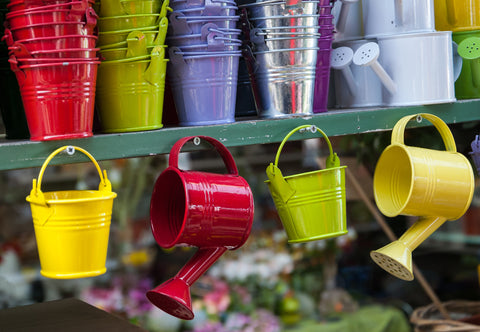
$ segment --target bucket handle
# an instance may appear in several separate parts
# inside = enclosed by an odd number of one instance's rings
[[[400,119],[395,125],[392,131],[391,142],[393,144],[397,144],[404,145],[404,133],[407,123],[411,120],[416,119],[417,122],[421,122],[423,118],[427,119],[433,124],[440,134],[442,138],[445,145],[446,150],[450,152],[457,152],[456,145],[453,135],[450,130],[448,126],[438,117],[432,114],[426,113],[415,114],[406,116]]]
[[[180,151],[184,144],[191,140],[197,145],[200,144],[200,140],[203,139],[209,143],[215,148],[222,158],[224,162],[229,174],[238,175],[238,170],[236,166],[235,162],[231,154],[227,148],[219,141],[211,137],[207,136],[189,136],[180,139],[175,143],[170,152],[169,159],[169,167],[173,167],[178,169],[178,159]]]
[[[67,151],[68,154],[73,155],[77,151],[81,152],[87,156],[92,162],[96,168],[100,178],[100,182],[98,190],[104,192],[111,192],[111,184],[107,177],[106,169],[102,171],[99,165],[92,155],[88,152],[80,147],[74,146],[63,146],[52,152],[44,162],[40,170],[39,174],[38,179],[33,179],[32,188],[30,195],[31,203],[47,206],[48,205],[41,190],[41,185],[44,173],[50,161],[58,154],[63,151]]]
[[[168,18],[166,17],[162,17],[159,24],[159,28],[158,33],[155,39],[154,40],[153,45],[157,46],[158,45],[163,45],[165,42],[166,37],[167,33],[168,25]]]
[[[340,167],[340,161],[336,153],[334,153],[328,136],[319,128],[313,125],[301,125],[290,131],[282,141],[277,151],[274,164],[272,162],[267,168],[266,173],[274,190],[271,191],[272,195],[279,195],[282,200],[286,202],[295,194],[295,190],[286,182],[281,171],[278,166],[279,157],[285,143],[295,132],[302,130],[309,130],[314,134],[317,130],[325,139],[329,149],[329,155],[326,161],[326,168]]]

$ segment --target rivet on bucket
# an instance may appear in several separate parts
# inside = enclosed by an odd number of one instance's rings
[[[331,144],[325,133],[317,127],[309,125],[302,125],[289,132],[281,143],[277,152],[274,164],[270,163],[266,171],[269,180],[266,181],[281,220],[287,234],[289,243],[305,242],[336,237],[347,233],[346,223],[345,166],[340,166],[340,161],[337,155],[333,152]],[[330,154],[327,158],[325,169],[288,176],[284,177],[278,166],[278,161],[283,147],[287,140],[296,132],[301,130],[310,130],[314,133],[318,131],[325,139],[328,145]]]
[[[33,179],[33,185],[30,195],[25,199],[30,203],[41,267],[41,273],[44,277],[59,279],[70,279],[97,276],[106,272],[105,264],[106,260],[113,200],[118,195],[111,191],[111,184],[107,177],[106,171],[102,171],[94,158],[85,150],[79,147],[64,146],[54,151],[44,162],[40,171],[38,179]],[[42,178],[48,164],[56,155],[65,150],[70,153],[78,151],[86,155],[94,164],[99,174],[100,182],[98,190],[78,190],[42,192],[41,188]]]

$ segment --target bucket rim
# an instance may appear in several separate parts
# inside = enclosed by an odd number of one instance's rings
[[[104,192],[102,196],[90,197],[79,198],[71,199],[45,199],[45,202],[50,205],[70,204],[84,202],[93,201],[108,200],[117,197],[117,194],[114,192]],[[103,193],[99,190],[63,190],[61,191],[57,191],[43,192],[44,195],[47,195],[51,193],[74,192],[93,193]],[[36,203],[35,199],[32,199],[29,194],[26,199],[29,203]]]
[[[341,170],[347,168],[347,166],[346,165],[343,165],[339,166],[328,168],[311,171],[301,173],[290,175],[283,176],[284,179],[289,179],[303,176],[308,175],[312,175],[318,173],[325,173],[330,171],[334,171]],[[272,182],[268,179],[269,180],[265,180],[264,183],[268,183]]]

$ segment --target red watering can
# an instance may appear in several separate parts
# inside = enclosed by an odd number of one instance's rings
[[[190,287],[227,249],[233,250],[242,246],[249,236],[253,220],[254,208],[252,192],[246,180],[240,176],[232,156],[226,147],[214,138],[203,136],[181,138],[171,149],[169,159],[169,167],[162,172],[156,181],[150,202],[150,219],[152,232],[157,243],[164,248],[170,248],[176,245],[194,246],[199,248],[195,254],[175,276],[147,293],[147,298],[157,307],[178,318],[189,320],[194,318],[191,304]],[[199,138],[207,141],[220,153],[229,174],[219,174],[196,171],[186,171],[178,168],[178,156],[183,145],[191,140],[198,141]]]

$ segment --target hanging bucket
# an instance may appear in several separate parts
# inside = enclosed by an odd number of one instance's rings
[[[44,277],[59,279],[70,279],[97,276],[106,272],[105,264],[106,260],[113,200],[117,195],[111,189],[111,184],[107,177],[106,171],[102,171],[93,156],[82,148],[69,146],[64,146],[54,151],[44,162],[40,171],[38,179],[33,179],[33,185],[32,190],[26,200],[30,203],[41,267],[41,273]],[[79,151],[85,154],[94,164],[100,176],[99,190],[80,190],[41,192],[41,184],[43,175],[48,164],[57,154],[65,150],[70,154]]]
[[[280,145],[275,158],[275,164],[271,163],[266,170],[269,180],[266,181],[280,218],[287,234],[289,243],[305,242],[330,238],[347,234],[346,221],[345,166],[340,166],[340,161],[337,155],[333,152],[331,144],[325,133],[317,127],[309,125],[302,125],[289,132],[283,140]],[[330,154],[326,161],[326,169],[314,171],[284,177],[278,166],[280,154],[285,143],[294,133],[302,130],[318,131],[325,139],[328,145]]]

